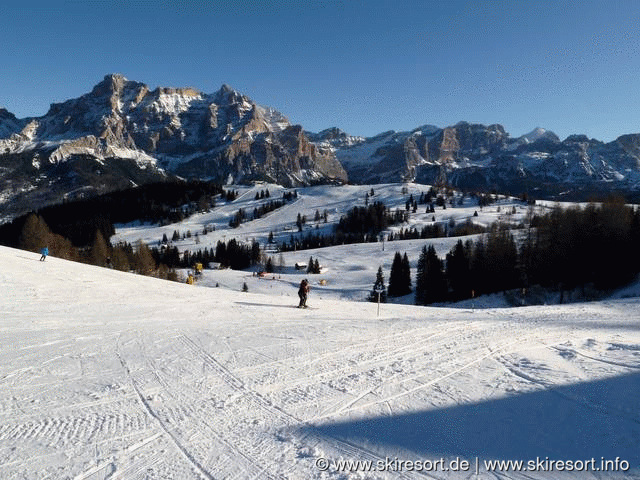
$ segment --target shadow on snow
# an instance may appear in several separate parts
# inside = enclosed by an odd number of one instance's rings
[[[422,411],[369,418],[353,419],[300,427],[301,434],[311,430],[317,434],[326,435],[329,443],[336,438],[382,452],[394,451],[415,454],[427,459],[443,456],[488,459],[521,460],[526,461],[537,457],[561,460],[595,459],[599,462],[601,457],[608,459],[620,458],[628,461],[633,471],[640,469],[640,374],[630,374],[601,380],[551,388],[529,393],[514,394],[503,398],[475,403]]]

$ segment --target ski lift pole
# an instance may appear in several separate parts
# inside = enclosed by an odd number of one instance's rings
[[[382,286],[378,285],[376,285],[374,290],[377,295],[377,315],[379,318],[380,307],[381,293],[383,293],[384,289]]]

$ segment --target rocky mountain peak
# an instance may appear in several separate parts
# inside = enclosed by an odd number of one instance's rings
[[[340,142],[348,138],[348,134],[339,128],[337,127],[331,127],[321,131],[317,133],[310,132],[306,132],[308,137],[314,141],[319,142],[326,142],[333,143],[336,141]]]
[[[103,80],[95,86],[89,94],[80,98],[88,97],[109,99],[122,98],[127,90],[137,90],[141,88],[148,92],[148,87],[144,84],[137,82],[129,81],[127,78],[120,74],[110,74],[105,76]],[[113,102],[109,101],[110,105]]]
[[[110,86],[113,91],[120,91],[128,81],[128,80],[124,75],[116,73],[112,73],[105,76],[102,82],[97,85],[97,87],[104,85]]]
[[[219,90],[220,93],[223,94],[227,94],[235,91],[231,86],[225,83],[224,83]]]
[[[288,185],[347,181],[347,176],[332,150],[320,148],[309,140],[301,126],[291,126],[286,117],[273,108],[260,106],[225,83],[216,93],[207,95],[194,88],[159,87],[150,92],[148,85],[130,80],[119,74],[108,74],[85,95],[52,105],[48,113],[41,117],[20,121],[7,111],[0,111],[0,140],[3,153],[20,156],[25,165],[69,165],[79,158],[90,162],[94,159],[100,166],[95,170],[103,173],[114,160],[132,160],[139,168],[162,173],[169,172],[185,177],[206,178],[222,182],[247,182],[255,180],[269,180]],[[116,175],[128,175],[121,170]],[[38,157],[34,164],[31,156]]]
[[[190,87],[183,88],[163,87],[158,87],[152,92],[153,96],[157,97],[161,95],[179,95],[189,97],[197,97],[202,96],[202,93],[198,90],[194,88]]]
[[[327,139],[344,138],[347,136],[346,132],[337,127],[330,127],[330,128],[323,130],[322,131],[317,134]]]
[[[24,121],[17,119],[15,115],[4,108],[0,108],[0,139],[2,138],[9,137],[10,135],[18,133],[23,127],[25,123]]]
[[[415,134],[427,136],[432,136],[436,134],[442,130],[438,127],[433,125],[427,124],[428,125],[423,125],[411,131],[412,134]]]
[[[536,142],[543,140],[552,142],[556,143],[560,141],[559,137],[553,132],[540,127],[536,127],[530,132],[522,136],[517,139],[520,143],[524,144],[528,144]]]
[[[5,120],[10,120],[14,121],[17,120],[17,119],[14,114],[10,112],[6,109],[2,107],[0,107],[0,121]]]
[[[313,142],[328,144],[333,147],[341,148],[354,146],[365,141],[365,137],[354,136],[350,135],[337,127],[330,127],[317,133],[305,132],[308,138]]]
[[[568,144],[583,144],[585,145],[590,143],[594,140],[589,139],[587,135],[581,134],[572,134],[567,137],[563,142],[563,143]]]
[[[632,158],[631,164],[632,163],[636,170],[640,170],[640,134],[628,134],[618,137],[615,141],[616,144],[620,145],[624,152]]]
[[[227,84],[223,84],[219,90],[214,94],[215,102],[219,104],[230,104],[242,102],[243,96]]]

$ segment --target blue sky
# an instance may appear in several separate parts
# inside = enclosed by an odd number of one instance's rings
[[[118,73],[151,86],[193,87],[211,93],[226,83],[261,104],[278,108],[292,121],[314,132],[334,125],[356,135],[373,135],[389,129],[408,130],[427,123],[445,127],[462,120],[487,124],[500,123],[515,137],[540,126],[554,131],[562,138],[576,132],[607,141],[625,133],[640,132],[640,1],[427,1],[382,0],[306,1],[283,0],[247,1],[151,1],[93,0],[33,2],[8,0],[0,3],[0,104],[19,117],[44,115],[51,104],[86,93],[108,73]]]

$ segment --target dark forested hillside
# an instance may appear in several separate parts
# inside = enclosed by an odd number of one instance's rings
[[[215,207],[215,196],[224,193],[221,185],[200,181],[174,181],[155,183],[110,193],[84,200],[79,200],[42,208],[35,213],[44,220],[52,232],[68,239],[78,248],[93,243],[98,230],[107,242],[115,232],[113,224],[131,222],[136,220],[163,223],[177,222],[197,211],[204,211]],[[0,243],[8,246],[19,247],[21,233],[29,215],[23,215],[6,224],[0,226]]]

